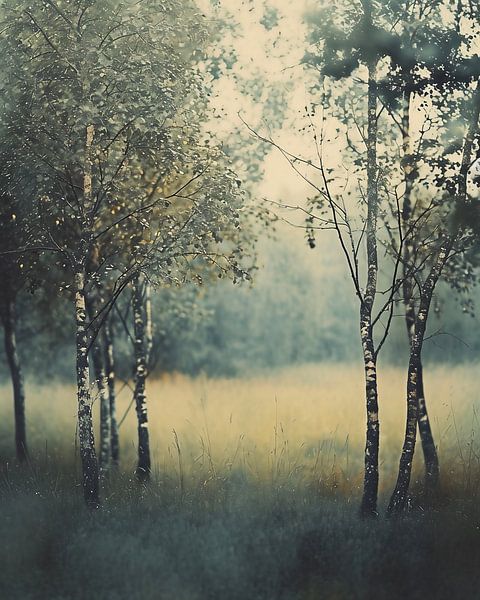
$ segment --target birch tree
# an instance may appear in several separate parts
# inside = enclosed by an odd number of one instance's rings
[[[112,325],[112,313],[105,319],[103,330],[103,350],[104,356],[105,374],[107,382],[109,408],[110,430],[110,453],[111,461],[113,466],[118,466],[120,457],[119,452],[119,433],[116,409],[116,391],[115,387],[116,377],[115,358],[114,329]]]
[[[450,104],[445,94],[454,95],[458,92],[458,75],[452,78],[452,66],[462,61],[461,55],[473,42],[468,31],[472,26],[472,15],[459,4],[454,6],[444,2],[399,2],[395,0],[384,4],[392,23],[389,55],[391,60],[389,70],[381,82],[380,99],[401,137],[397,142],[393,131],[392,139],[400,148],[394,178],[403,178],[403,192],[391,194],[392,202],[390,213],[395,212],[399,204],[403,231],[409,233],[404,240],[402,262],[403,283],[400,296],[405,310],[405,321],[410,344],[414,341],[416,314],[422,299],[417,286],[426,256],[426,243],[430,243],[431,228],[437,225],[438,215],[445,209],[445,202],[437,197],[432,204],[432,196],[437,195],[432,177],[437,165],[441,170],[447,167],[450,142],[446,141],[452,118],[452,113],[445,119],[438,114],[440,94],[445,98],[444,104]],[[417,420],[425,462],[425,484],[428,491],[434,491],[439,482],[439,461],[426,404],[422,360],[419,356],[416,380]],[[472,270],[450,260],[451,269],[442,276],[458,289]],[[468,78],[466,71],[460,78],[465,83]],[[432,93],[438,98],[432,107]],[[392,252],[397,251],[393,243]],[[459,147],[456,139],[454,145]]]
[[[149,439],[148,418],[145,389],[148,365],[146,327],[147,329],[146,309],[144,297],[145,291],[145,283],[139,275],[133,280],[133,292],[132,296],[134,331],[135,367],[135,388],[134,393],[138,432],[138,462],[136,472],[140,481],[148,480],[151,468],[151,459]]]
[[[403,296],[411,348],[407,390],[409,416],[401,470],[410,472],[417,425],[420,431],[425,456],[427,485],[434,486],[438,478],[438,461],[425,403],[421,362],[421,353],[430,303],[437,281],[446,274],[445,264],[452,265],[451,277],[456,280],[462,277],[453,257],[464,256],[465,238],[456,234],[452,247],[440,223],[449,219],[453,205],[450,198],[466,198],[459,182],[447,197],[438,187],[448,189],[449,175],[454,179],[455,161],[444,156],[452,153],[438,137],[438,127],[449,128],[437,119],[433,127],[429,114],[417,130],[411,127],[410,118],[415,96],[428,108],[436,93],[438,105],[446,97],[441,87],[452,80],[450,63],[459,46],[473,48],[472,24],[463,38],[458,29],[465,26],[465,17],[441,2],[412,3],[396,1],[383,3],[377,2],[339,3],[310,13],[312,51],[306,54],[304,62],[318,71],[319,81],[312,85],[315,101],[305,108],[306,130],[311,132],[314,144],[313,158],[280,147],[268,136],[264,140],[277,146],[296,171],[316,191],[309,207],[300,209],[306,214],[307,241],[314,248],[316,229],[332,229],[337,235],[360,305],[360,327],[365,369],[367,409],[367,436],[362,514],[376,514],[378,479],[378,405],[376,359],[387,338],[394,315],[395,299]],[[468,88],[474,76],[476,61],[469,59],[460,63],[454,78]],[[382,266],[384,285],[378,290],[379,246],[386,251]],[[432,17],[451,19],[454,28],[430,26]],[[471,151],[466,143],[461,163],[470,165]],[[458,87],[447,85],[455,107]],[[417,173],[421,161],[430,168],[430,174]],[[361,210],[356,210],[351,201],[357,196]],[[383,331],[374,335],[375,325],[383,325]],[[438,168],[436,180],[431,174],[436,163]],[[381,292],[376,314],[371,314]],[[399,487],[405,489],[405,478]]]
[[[422,376],[421,356],[432,298],[437,284],[445,271],[450,268],[447,279],[457,284],[459,267],[464,271],[464,266],[476,235],[474,220],[472,225],[471,216],[478,208],[474,182],[469,174],[476,159],[475,149],[479,144],[480,92],[480,64],[477,57],[460,57],[458,62],[451,64],[449,69],[442,74],[447,77],[441,90],[430,89],[431,96],[439,114],[450,124],[452,117],[463,123],[464,136],[441,156],[439,161],[435,159],[425,161],[430,169],[440,164],[440,172],[436,174],[436,185],[442,219],[437,221],[432,229],[431,222],[421,238],[428,243],[428,249],[422,252],[423,267],[417,279],[420,299],[414,323],[407,382],[407,413],[406,428],[397,481],[388,506],[388,514],[398,514],[406,508],[415,447],[415,422],[418,418],[419,404],[418,378]],[[444,93],[445,84],[452,90],[452,95],[446,101]],[[465,212],[470,215],[469,223],[464,221]],[[467,12],[459,18],[464,18],[471,13]],[[468,43],[464,49],[470,49]]]
[[[374,314],[378,283],[378,219],[380,207],[379,186],[380,172],[378,154],[379,120],[378,93],[379,66],[386,52],[379,46],[378,31],[374,24],[374,9],[377,3],[363,0],[353,6],[342,3],[310,13],[306,16],[311,26],[310,40],[313,49],[305,54],[304,62],[317,71],[320,81],[312,83],[317,99],[305,108],[306,126],[302,129],[311,133],[314,143],[313,155],[295,153],[281,146],[269,135],[263,135],[251,129],[255,136],[277,148],[295,171],[314,190],[314,197],[301,210],[306,216],[307,240],[311,248],[315,248],[315,234],[318,229],[329,229],[335,232],[359,301],[359,326],[365,377],[366,432],[364,481],[361,508],[362,516],[377,515],[379,436],[377,357],[389,331],[390,318],[379,342],[374,336],[374,328],[392,304],[397,284],[396,276],[399,261],[394,261],[391,277],[392,281],[385,293],[386,299]],[[352,97],[358,102],[350,113],[358,132],[352,135],[345,113],[348,101]],[[345,200],[352,195],[360,195],[358,212]],[[356,184],[352,184],[344,166],[350,160]],[[358,78],[344,79],[357,69],[359,73]],[[295,206],[282,203],[281,208],[297,210]],[[341,161],[335,159],[341,147]],[[337,143],[330,150],[329,143],[333,141]],[[338,106],[345,109],[342,115],[338,110]],[[347,156],[353,150],[354,158]]]
[[[155,254],[158,260],[156,274],[168,273],[168,263],[180,256],[187,262],[197,251],[171,244],[161,246],[160,241],[171,241],[173,231],[167,209],[176,212],[173,199],[188,205],[191,186],[200,178],[193,165],[184,178],[189,142],[188,121],[195,118],[203,92],[200,77],[191,67],[192,58],[205,39],[205,34],[192,4],[186,1],[170,2],[126,3],[80,1],[73,4],[64,0],[33,3],[19,0],[2,4],[2,50],[7,59],[4,92],[20,99],[20,111],[4,111],[2,117],[10,139],[19,141],[22,151],[14,158],[36,173],[36,208],[43,226],[43,249],[54,252],[65,275],[59,289],[73,291],[76,332],[78,422],[85,500],[90,507],[99,505],[98,464],[93,435],[91,385],[88,361],[89,347],[109,309],[128,284],[139,274]],[[86,299],[92,287],[111,282],[111,295],[98,312],[93,323],[88,319]],[[215,202],[202,208],[197,224],[199,230],[213,204],[227,221],[239,209],[216,197]],[[162,181],[172,172],[183,177],[181,185],[167,194],[162,193]],[[165,212],[157,211],[157,230],[146,243],[145,236],[151,211],[162,206]],[[142,187],[145,173],[149,173],[149,186]],[[126,231],[131,242],[125,248]]]
[[[103,345],[104,337],[99,331],[90,345],[90,354],[92,359],[94,380],[96,384],[100,407],[100,444],[99,461],[101,470],[105,472],[109,471],[112,456],[111,425],[111,401],[112,403],[111,391],[108,386],[106,370],[109,350],[105,357],[105,351]],[[98,313],[98,304],[95,297],[95,289],[94,293],[87,297],[87,312],[91,323],[94,321]],[[112,376],[110,371],[108,376]]]
[[[132,280],[133,335],[135,360],[135,390],[134,395],[138,425],[138,456],[137,475],[142,482],[148,479],[151,466],[149,443],[146,386],[153,344],[150,287],[175,286],[180,287],[187,283],[199,285],[217,280],[223,277],[230,277],[235,281],[250,278],[250,270],[254,263],[253,248],[255,240],[252,229],[255,213],[248,205],[239,189],[238,180],[225,155],[211,141],[205,148],[190,128],[190,141],[183,164],[164,177],[162,187],[166,203],[151,207],[148,212],[148,226],[143,243],[136,249],[144,267]],[[176,190],[177,201],[172,206],[169,200],[172,189]]]
[[[341,4],[310,13],[307,18],[311,26],[311,49],[304,57],[305,64],[317,71],[321,81],[313,82],[313,90],[318,98],[306,110],[307,130],[311,132],[314,140],[314,158],[307,158],[281,150],[293,167],[314,190],[315,194],[306,210],[307,240],[311,247],[315,247],[315,234],[317,229],[330,229],[335,232],[359,301],[359,325],[365,376],[366,426],[365,469],[361,513],[364,517],[377,515],[379,436],[377,358],[390,330],[393,300],[399,285],[398,271],[400,263],[398,256],[392,261],[387,260],[382,266],[389,282],[378,299],[379,246],[383,241],[379,232],[379,216],[385,212],[385,160],[383,138],[388,127],[379,100],[379,81],[385,68],[386,51],[384,33],[377,25],[379,3],[363,0],[353,5]],[[392,230],[400,248],[403,244],[403,237],[398,227]],[[375,327],[383,322],[383,331],[375,337]],[[352,202],[357,197],[358,210]]]

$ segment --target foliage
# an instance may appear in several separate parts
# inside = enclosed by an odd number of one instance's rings
[[[22,1],[3,5],[4,27],[9,34],[3,37],[4,53],[10,58],[4,71],[3,90],[10,102],[2,113],[10,144],[18,142],[22,149],[14,159],[34,174],[35,208],[42,220],[44,243],[57,257],[56,264],[67,272],[88,253],[92,280],[125,284],[134,270],[143,269],[158,283],[197,276],[191,263],[200,257],[207,266],[242,277],[243,272],[238,259],[242,202],[234,174],[220,149],[211,143],[211,136],[201,128],[207,101],[195,63],[200,58],[206,34],[192,3],[127,2],[120,6],[107,2],[45,2],[32,6]],[[86,169],[92,169],[92,199],[83,194]],[[67,276],[60,286],[62,290],[72,285]],[[89,126],[91,135],[89,157],[86,148]],[[15,103],[22,114],[10,111]]]

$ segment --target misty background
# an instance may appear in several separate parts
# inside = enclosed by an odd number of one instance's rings
[[[207,125],[213,127],[232,158],[241,157],[236,165],[244,187],[257,204],[271,210],[277,217],[274,231],[259,229],[257,264],[251,283],[234,284],[225,280],[203,286],[193,285],[155,290],[153,296],[154,355],[151,373],[178,372],[191,375],[228,376],[254,374],[287,366],[322,362],[351,363],[361,360],[358,326],[358,303],[333,231],[319,232],[314,249],[308,248],[302,212],[278,209],[275,202],[302,206],[311,191],[278,153],[255,140],[247,127],[267,128],[285,147],[306,152],[312,140],[302,128],[301,116],[310,99],[304,85],[301,61],[306,33],[303,18],[309,2],[288,3],[283,0],[272,0],[266,4],[247,1],[226,0],[221,2],[223,14],[230,14],[230,27],[222,31],[221,45],[204,74],[211,86],[212,122]],[[74,322],[67,295],[58,298],[53,307],[38,291],[33,296],[25,292],[20,300],[18,346],[28,376],[71,380],[74,376]],[[440,284],[424,350],[425,363],[459,363],[477,359],[480,349],[478,316],[474,312],[480,305],[480,290],[474,289],[469,297],[464,297]],[[396,311],[391,333],[379,359],[389,364],[405,366],[408,361],[408,344],[402,309],[400,305]],[[117,367],[124,378],[130,377],[132,349],[131,334],[120,321],[117,325]],[[45,319],[29,318],[35,303],[45,315]],[[0,378],[7,377],[6,359],[1,355]],[[207,16],[216,3],[205,0],[201,5]],[[55,313],[55,331],[51,330],[50,311]]]
[[[252,284],[234,284],[227,280],[203,287],[196,285],[158,290],[153,293],[154,356],[153,376],[168,372],[178,372],[191,375],[202,373],[212,376],[254,375],[270,369],[320,362],[361,362],[361,351],[358,341],[358,308],[345,267],[329,231],[314,250],[308,248],[302,231],[280,222],[274,237],[261,239],[258,249],[258,269],[254,273]],[[71,380],[74,376],[74,355],[70,350],[74,340],[74,325],[67,298],[59,297],[56,306],[48,305],[37,291],[34,295],[24,294],[19,312],[19,348],[29,376]],[[478,334],[478,316],[458,309],[462,299],[444,285],[436,296],[436,312],[431,321],[430,336],[425,345],[425,359],[430,362],[455,364],[477,359],[480,349]],[[381,354],[381,360],[389,364],[403,366],[408,362],[408,344],[401,307],[397,308],[391,335]],[[130,377],[132,347],[129,336],[122,323],[117,322],[118,353],[117,362],[121,376]],[[29,318],[32,303],[38,303],[45,315],[44,322]],[[56,316],[56,331],[47,329],[51,321],[47,315],[53,310]],[[475,289],[473,299],[476,306],[480,306],[480,290]],[[6,378],[6,359],[2,356],[2,378]]]

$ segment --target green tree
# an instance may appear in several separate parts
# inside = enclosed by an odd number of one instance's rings
[[[365,462],[365,483],[362,514],[375,514],[378,477],[378,415],[376,402],[368,402],[370,387],[372,400],[376,397],[376,358],[387,337],[394,314],[394,300],[399,295],[406,306],[406,318],[411,347],[407,389],[408,405],[407,429],[396,493],[399,510],[405,505],[418,423],[425,455],[427,484],[434,486],[438,479],[438,463],[423,391],[421,352],[432,294],[447,262],[451,265],[451,280],[457,283],[462,276],[454,256],[464,255],[468,237],[442,226],[467,198],[466,179],[471,162],[474,133],[469,129],[466,143],[454,146],[460,174],[455,176],[456,164],[442,135],[447,131],[452,114],[462,119],[462,107],[476,75],[476,58],[465,56],[473,48],[474,37],[470,9],[451,6],[444,2],[409,3],[397,0],[383,3],[372,1],[330,6],[311,14],[313,52],[307,53],[304,62],[320,71],[320,83],[314,84],[322,99],[306,112],[316,145],[316,162],[286,153],[292,165],[302,163],[318,173],[321,183],[305,178],[318,192],[308,213],[309,241],[313,246],[315,228],[332,228],[337,232],[361,306],[361,329],[366,371],[367,397],[367,440]],[[377,294],[378,245],[387,249],[382,271],[390,273],[390,281],[377,314],[372,317],[372,310]],[[360,187],[360,202],[367,210],[359,219],[348,198],[356,195],[348,181],[353,177]],[[417,130],[411,126],[410,114],[417,99],[427,115]],[[343,161],[326,160],[328,143],[333,137]],[[372,328],[385,319],[385,331],[376,339]],[[366,260],[359,260],[359,250],[365,240]],[[314,110],[320,104],[320,125],[316,127]],[[366,269],[366,284],[361,283],[360,268]],[[433,26],[434,18],[453,25]],[[367,99],[362,98],[362,87],[367,89]],[[359,20],[356,15],[361,8],[364,18]],[[363,177],[366,181],[366,193],[362,189]],[[453,95],[445,97],[445,87]],[[336,128],[332,135],[332,122]]]
[[[5,65],[4,90],[11,102],[1,115],[12,144],[19,142],[21,150],[14,159],[36,175],[36,210],[42,225],[41,247],[54,251],[64,274],[60,287],[73,290],[75,307],[79,438],[85,500],[90,507],[99,506],[97,457],[94,444],[88,352],[109,310],[124,289],[144,271],[158,281],[176,277],[175,268],[179,272],[200,260],[242,273],[235,258],[235,232],[240,229],[241,196],[236,193],[235,176],[218,158],[221,151],[209,148],[209,139],[201,136],[198,113],[206,105],[201,80],[192,65],[207,37],[193,5],[187,1],[146,3],[80,0],[74,3],[61,0],[33,3],[22,0],[2,4],[2,50],[8,58]],[[98,286],[109,295],[88,320],[86,300]],[[221,237],[227,223],[231,234]],[[216,189],[209,188],[215,172]],[[212,240],[222,248],[211,249]],[[22,109],[12,112],[14,103]]]

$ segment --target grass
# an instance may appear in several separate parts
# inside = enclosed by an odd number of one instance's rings
[[[442,465],[442,490],[440,496],[427,504],[421,495],[422,465],[417,455],[411,512],[399,521],[360,521],[357,511],[362,478],[363,429],[362,374],[358,367],[322,365],[297,368],[251,379],[211,380],[171,376],[149,383],[150,425],[154,461],[154,479],[146,488],[135,483],[135,415],[131,410],[121,427],[122,463],[119,472],[111,474],[103,483],[104,508],[92,515],[83,507],[75,439],[75,400],[72,386],[28,387],[28,416],[31,452],[31,463],[20,468],[12,459],[10,394],[8,388],[1,389],[0,565],[0,589],[4,598],[84,599],[255,599],[448,598],[478,598],[480,549],[479,456],[475,366],[427,369],[426,391]],[[393,484],[402,440],[404,412],[404,373],[386,368],[381,384],[382,428],[381,511]],[[119,394],[119,415],[127,409],[131,397],[125,390]]]

